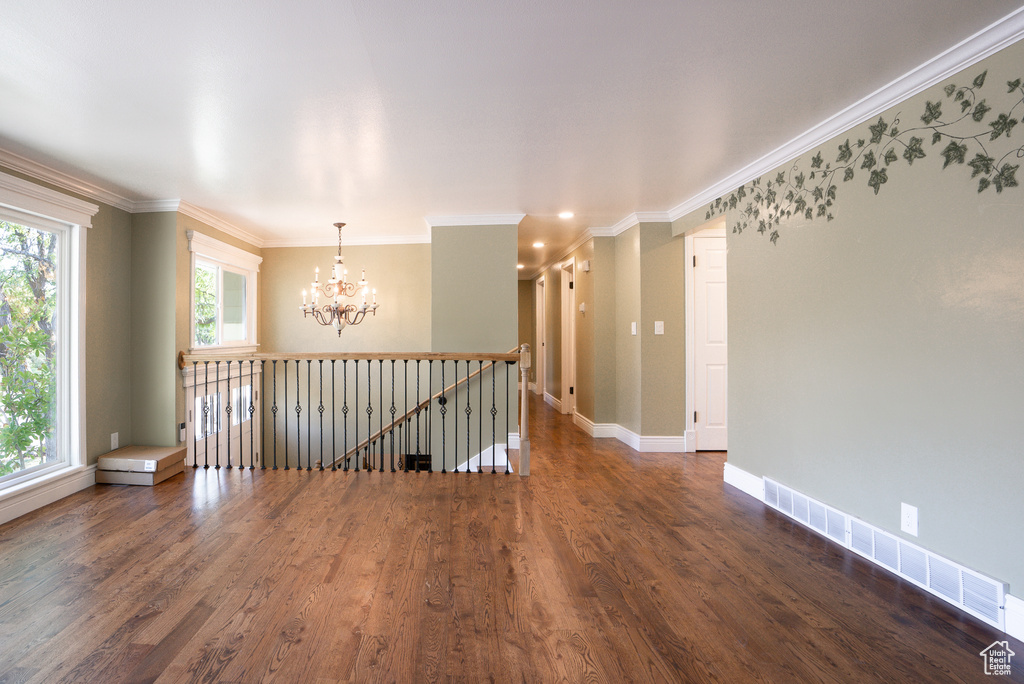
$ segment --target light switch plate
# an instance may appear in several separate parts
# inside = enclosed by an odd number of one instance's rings
[[[664,335],[664,321],[654,321],[654,335]]]
[[[632,321],[631,326],[631,334],[635,336],[637,333],[637,323]]]

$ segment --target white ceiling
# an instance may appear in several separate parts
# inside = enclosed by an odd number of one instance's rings
[[[258,2],[187,0],[159,4],[129,0],[5,0],[0,53],[0,148],[136,201],[179,198],[272,244],[288,241],[332,243],[336,221],[347,221],[346,239],[364,242],[427,239],[427,216],[525,214],[520,241],[545,240],[547,248],[520,250],[528,272],[553,258],[587,228],[607,227],[635,212],[666,212],[1017,8],[1020,0],[864,0],[848,3],[796,0],[768,3],[750,0],[562,1],[265,0]],[[568,222],[555,217],[563,209],[577,212]]]

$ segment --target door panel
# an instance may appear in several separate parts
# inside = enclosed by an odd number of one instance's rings
[[[695,306],[694,316],[695,332],[695,404],[696,414],[695,427],[698,450],[727,450],[727,395],[728,379],[727,350],[726,239],[722,237],[694,237],[694,252],[696,263],[694,268]]]

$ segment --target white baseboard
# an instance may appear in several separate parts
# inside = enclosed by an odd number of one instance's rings
[[[684,434],[685,438],[686,445],[688,446],[688,451],[696,451],[697,440],[696,439],[696,431],[691,429],[692,430],[686,430]]]
[[[551,406],[557,411],[561,414],[561,401],[545,391],[544,396],[545,402]]]
[[[724,482],[755,498],[760,501],[764,502],[764,482],[762,478],[753,475],[727,462],[724,465]]]
[[[535,394],[539,391],[535,382],[530,382],[528,385],[529,391]]]
[[[506,445],[502,444],[496,444],[494,448],[488,447],[482,452],[470,458],[468,462],[459,463],[457,468],[460,472],[471,471],[475,471],[479,468],[486,472],[490,472],[493,465],[493,469],[504,473],[507,468],[510,473],[515,472],[513,466],[508,460]]]
[[[1024,599],[1007,594],[1005,598],[1005,630],[1007,634],[1017,639],[1024,641]]]
[[[95,484],[96,465],[71,468],[10,489],[0,493],[0,524],[7,522]]]
[[[681,453],[686,451],[686,441],[684,436],[640,436],[640,442],[639,451],[650,453],[656,452],[673,453]]]
[[[520,445],[520,438],[518,432],[514,433],[508,433],[507,442],[509,449],[519,449]]]

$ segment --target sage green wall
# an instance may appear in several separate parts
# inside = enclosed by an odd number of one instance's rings
[[[132,371],[130,363],[132,333],[129,320],[125,313],[131,310],[132,297],[131,264],[132,241],[131,214],[100,203],[100,211],[93,217],[92,226],[87,233],[86,282],[86,339],[85,360],[86,382],[86,454],[89,464],[110,450],[110,435],[117,431],[120,444],[132,444]]]
[[[1024,496],[1024,458],[1020,457],[1024,434],[1024,236],[1020,215],[1024,191],[1014,183],[980,192],[971,167],[949,155],[949,138],[930,148],[932,131],[924,130],[924,156],[908,162],[899,144],[882,186],[868,187],[868,166],[856,166],[854,181],[837,183],[839,195],[827,211],[835,217],[782,221],[776,245],[752,228],[729,236],[729,462],[756,476],[765,475],[900,536],[900,503],[906,502],[919,508],[920,534],[914,542],[1010,584],[1011,593],[1021,595],[1024,584]],[[920,126],[927,103],[941,103],[951,119],[962,116],[959,101],[943,92],[944,85],[976,86],[968,102],[987,101],[992,117],[1011,108],[1021,93],[1006,95],[1006,82],[1021,76],[1024,46],[1019,43],[882,114],[885,123],[900,119],[906,127]],[[1014,161],[1019,140],[989,139],[992,128],[965,115],[957,136],[976,128],[997,166]],[[873,137],[866,123],[822,146],[825,162],[833,161],[842,142]],[[727,215],[730,228],[743,219],[743,202]],[[795,161],[802,170],[813,164],[813,151]],[[707,217],[703,209],[683,223],[700,223]],[[987,70],[987,85],[978,87],[978,76]]]
[[[177,342],[175,328],[176,307],[175,298],[178,275],[175,262],[177,216],[175,212],[134,213],[131,218],[131,301],[130,312],[131,342],[130,365],[131,369],[132,441],[135,445],[172,446],[177,444],[177,432],[174,420],[180,400],[177,395],[179,384],[176,369]]]
[[[592,238],[568,255],[575,260],[575,275],[574,286],[576,310],[570,313],[575,318],[576,373],[574,391],[576,411],[594,423],[595,383],[594,277],[591,272],[582,271],[582,261],[587,260],[593,264],[594,252]],[[586,312],[580,314],[579,307],[582,303],[586,305]]]
[[[615,334],[614,341],[616,353],[616,423],[637,434],[641,434],[641,408],[642,404],[641,383],[642,370],[641,347],[642,336],[647,333],[641,324],[640,226],[635,226],[615,237]],[[637,336],[631,333],[632,321],[637,321]]]
[[[535,339],[536,331],[534,282],[530,280],[518,280],[518,338],[520,346],[524,343],[529,344],[532,354],[537,354]],[[530,369],[528,377],[531,382],[535,382],[535,363]]]
[[[641,435],[646,436],[683,436],[685,432],[685,350],[684,287],[684,239],[672,237],[672,224],[666,223],[641,223],[639,227],[640,251],[640,330],[641,380]],[[655,321],[664,321],[664,335],[654,335]]]
[[[589,416],[595,424],[616,423],[616,370],[617,366],[615,334],[617,329],[616,318],[615,239],[611,237],[597,237],[592,240],[593,255],[589,277],[593,282],[593,301],[588,303],[587,315],[593,321],[594,337],[594,416]]]
[[[430,257],[431,279],[431,350],[441,352],[505,352],[516,346],[518,330],[517,255],[517,226],[513,225],[484,226],[433,227]]]
[[[304,319],[300,310],[302,289],[309,291],[315,267],[319,266],[324,280],[333,263],[337,250],[331,247],[269,248],[263,250],[260,279],[264,286],[260,314],[264,332],[261,341],[261,351],[269,353],[298,351],[307,352],[409,352],[430,350],[431,294],[428,284],[431,277],[430,244],[345,246],[343,254],[348,271],[358,280],[361,270],[365,268],[368,282],[377,290],[379,307],[375,315],[370,315],[358,326],[344,328],[339,336],[334,328],[319,325],[310,317]]]

